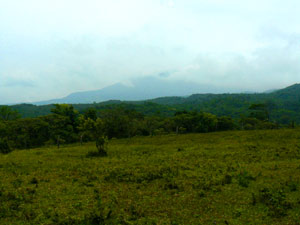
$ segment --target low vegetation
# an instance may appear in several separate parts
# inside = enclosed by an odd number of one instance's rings
[[[276,130],[232,131],[196,134],[173,134],[122,139],[111,139],[105,148],[107,157],[91,157],[92,152],[98,153],[94,143],[80,143],[71,145],[51,146],[26,150],[18,150],[5,154],[0,154],[0,224],[130,224],[300,224],[300,129],[280,129]]]

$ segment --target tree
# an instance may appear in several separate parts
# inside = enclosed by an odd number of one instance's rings
[[[105,134],[110,138],[126,138],[134,135],[134,126],[136,126],[136,122],[132,121],[140,118],[140,114],[139,114],[132,110],[126,110],[122,108],[116,108],[114,109],[103,110],[100,115],[101,118],[103,122]]]
[[[215,131],[217,128],[217,123],[218,121],[216,116],[212,114],[208,113],[188,112],[185,111],[181,113],[177,113],[175,117],[174,118],[177,129],[175,130],[184,130],[187,132],[208,132]]]
[[[1,107],[0,108],[0,120],[8,121],[9,120],[13,120],[17,119],[21,117],[19,113],[18,112],[11,109],[11,108],[7,106],[3,106]]]
[[[54,104],[55,108],[51,109],[52,114],[52,118],[48,116],[50,127],[50,129],[52,134],[52,138],[53,140],[55,136],[56,143],[59,148],[61,142],[64,142],[71,143],[76,141],[78,137],[78,127],[79,119],[78,121],[79,113],[72,105],[64,104]]]
[[[87,136],[88,140],[94,140],[94,141],[100,136],[104,136],[104,126],[103,121],[99,118],[95,121],[89,118],[85,119],[84,117],[80,117],[79,120],[80,126],[79,124],[78,128],[80,135],[80,139],[81,145],[83,141],[83,137]]]
[[[98,150],[98,154],[101,156],[107,156],[107,148],[108,138],[105,136],[99,136],[98,138],[97,136],[96,142],[96,146]]]
[[[255,118],[262,121],[269,121],[270,117],[269,119],[269,113],[268,108],[266,104],[252,104],[249,108],[250,112],[250,116],[251,118]]]
[[[149,135],[152,136],[154,135],[154,131],[160,127],[160,118],[157,116],[148,116],[150,117],[146,117],[144,121],[145,121],[146,130],[147,130]]]
[[[79,112],[77,110],[76,111],[72,105],[64,104],[55,104],[55,108],[51,109],[51,112],[57,115],[64,116],[68,118],[68,124],[69,124],[74,128],[72,129],[76,130],[78,120]]]
[[[93,140],[93,135],[92,135],[95,125],[95,121],[89,118],[86,119],[83,115],[79,116],[79,123],[78,127],[80,139],[80,144],[82,145],[84,138],[86,138],[86,140]]]
[[[85,119],[84,117],[80,117],[80,125],[78,128],[80,132],[81,141],[80,139],[81,145],[84,136],[87,136],[91,138],[96,141],[96,146],[98,150],[99,155],[104,156],[108,155],[107,154],[106,149],[107,151],[107,138],[104,134],[104,125],[103,121],[99,118],[95,121],[90,118]]]
[[[89,118],[95,121],[97,120],[97,110],[94,108],[88,108],[84,113],[84,118],[87,119]]]
[[[214,115],[210,113],[200,113],[197,120],[196,120],[198,125],[197,126],[196,131],[199,132],[212,132],[217,130],[217,122],[218,124],[217,116]]]
[[[226,116],[223,116],[218,118],[217,126],[217,130],[222,131],[229,130],[233,130],[235,127],[236,126],[233,119],[230,117]]]
[[[73,126],[71,125],[68,117],[56,114],[46,116],[42,119],[47,122],[49,125],[49,139],[56,143],[57,147],[59,148],[61,143],[67,142],[68,143],[72,143],[76,141],[78,137],[74,130]]]
[[[9,132],[8,139],[12,141],[15,148],[25,149],[28,148],[37,147],[42,145],[48,140],[49,134],[49,124],[41,119],[39,118],[34,118],[30,119],[28,118],[26,119],[21,119],[9,122],[8,131]]]
[[[6,121],[1,121],[0,119],[0,138],[3,138],[8,136],[8,126]]]
[[[196,127],[197,123],[196,118],[197,114],[196,112],[192,112],[182,111],[184,112],[179,112],[175,114],[174,120],[177,128],[175,129],[178,130],[184,130],[181,128],[183,128],[188,132],[196,132]]]
[[[249,130],[257,129],[259,124],[261,121],[256,118],[248,117],[242,117],[239,121],[242,127],[242,129]]]

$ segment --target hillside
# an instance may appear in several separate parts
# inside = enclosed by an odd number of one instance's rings
[[[276,91],[271,93],[271,96],[275,98],[281,99],[282,101],[286,100],[293,101],[299,101],[300,99],[300,84],[295,84],[286,88],[279,90]]]
[[[122,107],[128,109],[132,109],[147,115],[159,114],[163,116],[168,116],[173,115],[176,111],[185,110],[192,110],[208,112],[215,114],[219,116],[226,115],[231,116],[234,118],[240,118],[241,115],[247,115],[250,104],[259,103],[264,103],[268,106],[270,117],[273,121],[286,124],[294,121],[300,124],[300,84],[296,84],[286,88],[269,93],[237,94],[194,94],[187,97],[163,97],[142,101],[122,101],[116,100],[90,104],[74,104],[74,106],[79,112],[83,112],[88,108],[94,107],[99,110],[108,109],[106,108]],[[29,104],[13,105],[11,107],[21,113],[23,117],[34,117],[49,114],[54,105],[46,105],[38,106]]]
[[[92,157],[88,152],[97,151],[94,142],[83,146],[71,145],[58,149],[51,147],[19,151],[15,151],[5,156],[0,155],[0,174],[1,178],[0,195],[0,224],[149,224],[298,224],[300,207],[300,173],[299,130],[276,130],[272,131],[256,131],[222,132],[207,134],[174,135],[151,137],[140,137],[118,140],[110,140],[107,157]]]
[[[139,101],[149,99],[157,98],[163,96],[186,96],[190,95],[194,93],[222,93],[226,89],[217,87],[210,85],[205,85],[192,82],[188,82],[183,80],[175,81],[177,80],[169,80],[161,77],[149,76],[147,77],[138,78],[123,82],[117,83],[113,85],[97,90],[73,93],[65,97],[60,99],[56,99],[33,103],[39,105],[43,105],[57,103],[63,103],[76,104],[85,103],[102,102],[111,100],[134,101]],[[229,90],[232,91],[237,91],[235,90]]]

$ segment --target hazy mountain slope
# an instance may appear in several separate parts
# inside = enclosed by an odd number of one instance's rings
[[[283,100],[296,101],[300,101],[300,84],[295,84],[286,88],[279,90],[276,91],[271,93],[270,95],[275,98]]]
[[[82,92],[73,93],[65,97],[60,99],[56,99],[34,103],[40,105],[50,104],[57,103],[86,103],[101,102],[111,100],[121,100],[134,101],[150,99],[157,98],[163,96],[187,96],[196,93],[215,93],[232,92],[237,90],[227,90],[209,85],[203,85],[191,82],[181,81],[174,81],[161,78],[157,77],[146,77],[133,80],[126,83],[118,83],[99,90]]]
[[[300,123],[300,84],[296,84],[268,94],[267,93],[253,94],[194,94],[187,97],[162,97],[144,101],[108,101],[95,104],[73,104],[76,109],[82,112],[88,108],[93,107],[99,110],[106,109],[106,108],[123,107],[127,109],[132,109],[147,115],[152,115],[158,113],[165,116],[172,115],[177,111],[182,110],[192,110],[208,112],[215,114],[219,116],[226,115],[235,118],[240,118],[241,115],[247,115],[249,106],[254,103],[267,103],[270,113],[271,119],[276,122],[288,123],[290,121],[295,121]],[[49,114],[52,107],[52,105],[45,105],[39,106],[27,104],[13,105],[12,108],[19,111],[23,117],[34,117]]]
[[[221,103],[225,101],[227,102],[231,101],[233,105],[241,101],[243,102],[248,101],[250,102],[255,101],[260,101],[273,100],[279,102],[288,101],[292,101],[296,103],[300,103],[300,84],[295,84],[288,87],[274,91],[270,92],[256,93],[251,93],[229,94],[193,94],[187,97],[162,97],[150,100],[153,102],[160,104],[174,105],[183,104],[199,104],[212,101],[218,101]]]

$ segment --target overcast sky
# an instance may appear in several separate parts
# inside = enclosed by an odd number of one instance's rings
[[[62,97],[72,92],[99,89],[117,82],[144,76],[153,76],[163,73],[170,74],[162,79],[185,80],[225,87],[260,91],[287,86],[300,81],[300,27],[299,0],[150,0],[0,0],[0,103],[29,102]]]

